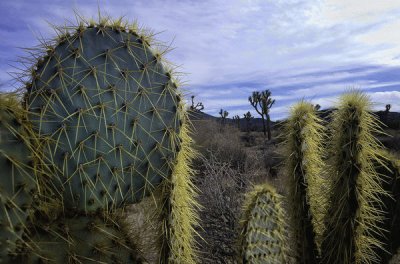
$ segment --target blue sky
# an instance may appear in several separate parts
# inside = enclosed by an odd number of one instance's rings
[[[175,0],[137,0],[99,1],[37,0],[28,1],[14,0],[0,0],[0,90],[12,90],[13,81],[8,72],[15,71],[17,57],[26,54],[20,48],[38,45],[38,37],[50,38],[56,35],[47,22],[61,26],[67,20],[74,21],[74,9],[86,17],[97,17],[98,2],[102,12],[117,17],[122,15],[131,20],[137,19],[139,23],[159,33],[156,38],[176,47],[166,56],[184,72],[185,90],[189,95],[194,94],[197,100],[204,103],[206,112],[215,115],[222,107],[230,112],[230,116],[250,111],[254,112],[247,99],[252,91],[270,89],[276,102],[271,111],[272,119],[285,117],[291,104],[303,98],[319,104],[324,108],[330,107],[334,104],[338,94],[351,88],[361,89],[372,96],[376,109],[384,109],[384,105],[391,103],[393,111],[400,111],[400,22],[400,0],[369,1],[359,0],[207,0],[203,1]]]

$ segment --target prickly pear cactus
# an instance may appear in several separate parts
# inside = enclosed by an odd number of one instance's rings
[[[28,245],[20,249],[19,253],[12,258],[13,263],[98,263],[125,263],[129,264],[140,263],[144,263],[144,260],[134,246],[134,245],[127,237],[127,232],[124,226],[119,225],[118,221],[115,217],[98,214],[86,215],[78,215],[80,214],[61,217],[53,222],[47,223],[35,223],[29,230],[30,241]]]
[[[27,85],[26,106],[34,129],[44,143],[44,156],[58,169],[59,186],[63,190],[65,208],[75,208],[89,212],[97,210],[110,210],[124,203],[134,203],[139,201],[164,179],[171,175],[172,165],[180,148],[179,132],[181,123],[181,98],[175,81],[162,58],[163,51],[157,52],[152,46],[151,36],[141,31],[134,25],[124,24],[121,19],[114,22],[101,18],[98,23],[90,22],[75,27],[59,29],[59,38],[53,43],[45,44],[47,53],[41,57],[31,72],[31,82]]]
[[[287,229],[286,222],[286,218],[281,207],[281,196],[277,194],[274,188],[266,184],[255,186],[253,191],[249,192],[246,196],[242,220],[241,245],[241,260],[244,263],[287,263],[288,259],[287,256],[286,233]]]
[[[12,254],[15,250],[16,242],[22,240],[22,234],[26,224],[27,219],[31,213],[32,204],[38,192],[37,182],[34,167],[34,155],[30,146],[30,134],[21,106],[15,94],[0,94],[0,172],[1,176],[0,185],[0,263],[6,259],[8,254]]]
[[[338,109],[333,115],[331,144],[329,153],[331,157],[329,161],[330,166],[329,177],[330,181],[329,196],[329,202],[330,208],[326,217],[326,228],[322,247],[322,263],[381,263],[375,249],[382,247],[382,243],[378,237],[383,232],[379,228],[379,224],[383,219],[381,197],[386,194],[382,187],[380,177],[375,169],[374,162],[382,163],[382,147],[373,134],[380,131],[379,122],[371,112],[371,105],[369,97],[359,92],[350,92],[341,97]]]

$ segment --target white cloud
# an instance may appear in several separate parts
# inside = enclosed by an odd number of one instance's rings
[[[157,32],[163,32],[155,37],[169,43],[173,41],[172,46],[176,48],[167,56],[171,61],[181,66],[180,70],[189,74],[184,78],[188,83],[187,87],[206,107],[207,111],[214,112],[225,105],[232,108],[232,112],[246,109],[248,93],[255,88],[239,84],[249,82],[268,88],[273,86],[276,98],[289,104],[291,100],[309,97],[319,100],[332,96],[354,86],[370,91],[372,89],[382,91],[398,80],[387,79],[377,80],[369,77],[380,72],[380,68],[369,68],[363,71],[345,71],[355,65],[367,66],[379,64],[400,65],[398,49],[400,45],[400,37],[396,33],[400,25],[400,2],[396,0],[374,1],[348,0],[291,0],[286,1],[264,0],[233,0],[229,1],[211,0],[200,1],[158,0],[119,1],[101,0],[99,4],[103,13],[108,13],[114,17],[123,15],[132,20],[136,17],[140,23],[147,26]],[[0,69],[5,69],[9,61],[22,53],[13,47],[22,46],[31,46],[36,43],[34,35],[55,36],[45,20],[61,25],[65,18],[74,21],[73,10],[74,8],[87,17],[97,17],[98,4],[96,0],[80,2],[76,1],[42,0],[35,2],[15,0],[0,3],[0,22],[6,25],[18,25],[12,31],[0,25],[1,50],[0,55],[5,59],[0,61]],[[276,106],[274,114],[279,115],[284,113],[283,106]],[[8,21],[2,21],[1,14],[7,15],[6,10],[16,15],[7,17]],[[7,80],[7,76],[0,74],[0,83]],[[286,92],[284,86],[291,86],[290,92]]]
[[[356,24],[362,24],[375,22],[383,19],[382,14],[392,13],[400,9],[400,3],[396,0],[372,1],[354,0],[350,1],[346,0],[324,0],[319,2],[319,5],[315,6],[314,12],[310,13],[310,20],[316,24],[326,26],[333,26],[333,25],[349,23]]]
[[[387,92],[368,92],[366,93],[370,98],[372,105],[374,111],[380,111],[385,110],[385,106],[388,104],[391,104],[391,111],[400,111],[400,106],[398,103],[400,100],[400,91],[389,91]],[[323,109],[331,108],[336,106],[338,102],[339,96],[330,96],[313,99],[310,100],[311,103],[316,104],[320,104]]]
[[[345,92],[351,89],[356,89],[361,90],[368,91],[372,89],[376,89],[391,86],[400,86],[400,82],[378,82],[365,80],[358,82],[343,82],[339,83],[314,85],[307,88],[296,89],[287,94],[274,96],[275,100],[291,100],[305,98],[312,98],[324,96],[331,94],[337,94]]]
[[[385,109],[385,105],[390,104],[391,104],[391,111],[395,111],[400,112],[400,104],[399,106],[400,98],[400,91],[388,91],[384,92],[376,92],[368,93],[369,97],[370,96],[374,103],[374,109],[377,110],[383,110]]]

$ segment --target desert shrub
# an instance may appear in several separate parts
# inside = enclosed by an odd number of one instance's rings
[[[237,238],[238,234],[240,209],[242,202],[242,198],[248,184],[247,178],[237,170],[231,167],[231,164],[219,161],[216,155],[211,152],[201,158],[202,166],[199,177],[202,180],[198,182],[197,186],[200,190],[200,201],[202,208],[200,213],[201,225],[199,232],[203,240],[199,241],[200,246],[200,250],[203,254],[202,263],[233,263],[237,255]]]
[[[389,136],[381,137],[380,140],[384,145],[387,148],[392,151],[399,152],[400,152],[400,131],[392,129],[387,129],[389,130],[385,131]]]
[[[201,120],[193,122],[194,126],[194,140],[199,151],[208,159],[211,152],[218,161],[227,163],[231,168],[239,170],[241,172],[245,172],[249,165],[249,161],[243,144],[240,139],[241,136],[238,128],[234,126],[228,125],[223,126],[219,122],[212,120]]]
[[[256,137],[252,134],[251,133],[247,133],[243,135],[240,138],[243,143],[244,141],[245,146],[248,147],[254,146],[256,141]]]

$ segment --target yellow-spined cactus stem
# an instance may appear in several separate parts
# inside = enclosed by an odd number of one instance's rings
[[[316,263],[321,243],[324,226],[323,221],[327,206],[327,200],[324,190],[326,186],[324,176],[324,163],[323,158],[324,152],[322,142],[324,138],[324,128],[322,125],[322,121],[317,115],[313,105],[305,101],[301,101],[292,107],[290,115],[285,128],[284,134],[286,138],[285,146],[286,164],[286,170],[289,192],[289,206],[291,213],[291,226],[295,240],[295,254],[299,261],[310,263]]]
[[[166,181],[164,185],[163,197],[166,197],[162,205],[164,213],[163,236],[161,259],[161,263],[194,264],[198,259],[195,237],[198,235],[194,229],[198,224],[198,217],[197,210],[200,206],[196,200],[198,190],[192,182],[194,171],[191,166],[192,160],[197,155],[196,151],[192,148],[193,141],[190,135],[190,123],[185,113],[183,113],[183,123],[180,131],[181,145],[181,149],[177,155],[177,159],[173,168],[171,179]]]
[[[378,224],[383,218],[381,197],[386,194],[381,185],[381,178],[375,170],[374,162],[382,163],[382,144],[375,138],[376,134],[381,133],[380,122],[371,112],[371,103],[368,96],[360,92],[352,91],[342,96],[337,110],[333,115],[331,135],[332,134],[330,154],[331,158],[329,163],[331,167],[330,176],[330,209],[326,219],[327,228],[322,245],[322,263],[353,263],[357,264],[374,263],[380,263],[375,250],[383,246],[377,236],[382,233]]]

